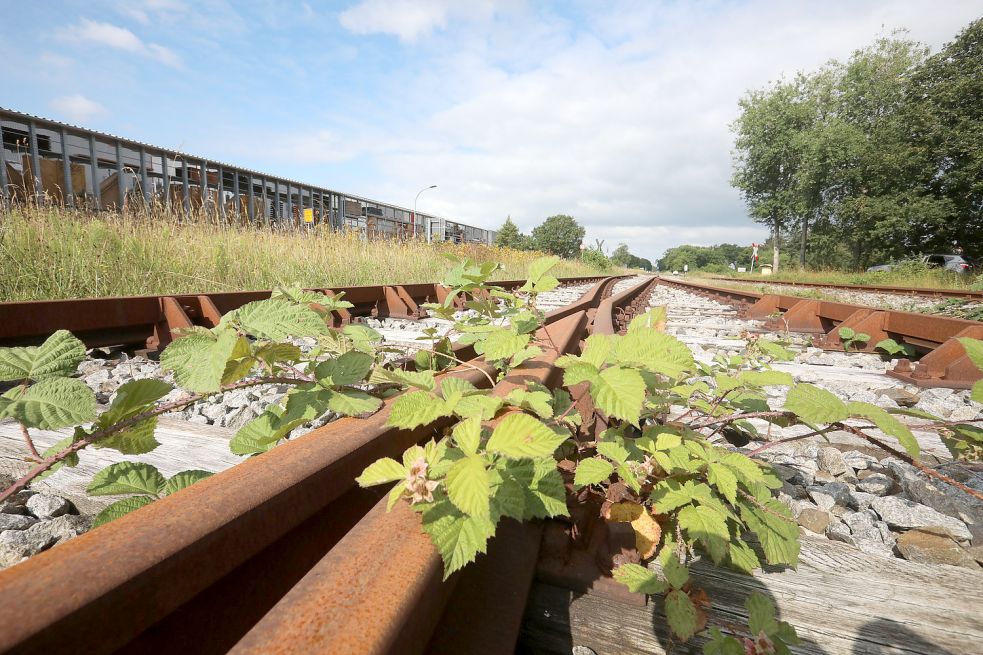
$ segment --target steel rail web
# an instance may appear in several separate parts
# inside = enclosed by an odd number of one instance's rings
[[[60,328],[70,330],[90,348],[120,345],[138,345],[155,351],[170,342],[172,330],[196,325],[214,327],[224,314],[249,302],[269,298],[272,292],[268,290],[224,292],[56,300],[0,302],[0,346],[35,345]],[[446,295],[446,288],[436,283],[419,284],[355,286],[311,289],[331,295],[345,294],[344,299],[355,304],[353,308],[337,312],[339,322],[349,322],[353,316],[372,316],[414,319],[426,315],[420,306],[426,302],[441,302]],[[600,281],[601,276],[562,277],[562,284]],[[514,290],[523,284],[525,280],[505,280],[491,283]]]
[[[383,456],[399,456],[409,445],[422,442],[450,423],[446,420],[411,431],[384,426],[393,405],[389,398],[379,412],[367,419],[343,418],[112,522],[0,573],[0,653],[226,652],[242,639],[241,649],[257,638],[256,626],[276,615],[276,606],[326,558],[368,558],[376,563],[364,571],[381,572],[408,560],[403,555],[379,559],[379,552],[390,552],[400,543],[427,556],[423,560],[436,576],[433,546],[418,542],[419,525],[400,527],[399,521],[419,520],[399,511],[383,516],[370,511],[384,492],[358,489],[353,480],[370,463]],[[602,279],[578,301],[547,314],[545,332],[563,352],[575,352],[588,324],[588,312],[597,309],[617,278]],[[379,607],[354,599],[346,629],[379,646],[387,643],[380,632],[369,634],[373,612],[425,613],[421,625],[435,625],[440,616],[439,608],[397,606],[391,597]],[[396,523],[383,542],[394,542],[378,552],[349,551],[354,526],[377,520]],[[553,383],[558,371],[552,367],[555,352],[520,366],[505,382],[513,385],[528,377]],[[530,557],[528,584],[538,548],[528,531],[505,527],[501,544],[524,542]],[[475,359],[474,368],[458,367],[443,375],[464,378],[481,388],[491,366]],[[521,584],[511,612],[514,636],[518,634],[525,597]],[[403,652],[405,631],[385,633],[400,637],[392,652]],[[438,586],[445,598],[453,589],[453,579]],[[413,642],[418,647],[429,639],[424,629]],[[503,555],[490,553],[486,561],[501,563]],[[361,578],[351,576],[344,584],[355,585]],[[419,590],[440,582],[430,579]],[[369,534],[385,537],[373,528]]]

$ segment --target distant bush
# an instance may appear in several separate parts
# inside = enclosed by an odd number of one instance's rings
[[[586,265],[601,271],[606,271],[610,269],[612,264],[611,260],[603,254],[603,252],[595,248],[588,248],[582,252],[581,261]]]

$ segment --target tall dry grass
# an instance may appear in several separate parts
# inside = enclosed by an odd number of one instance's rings
[[[206,220],[178,220],[174,217],[79,213],[56,209],[15,208],[6,213],[0,212],[0,300],[35,300],[103,296],[188,293],[233,290],[266,289],[282,284],[315,287],[438,281],[449,266],[441,252],[504,264],[496,277],[506,279],[524,278],[528,263],[542,254],[479,245],[429,244],[419,241],[365,240],[356,232],[335,232],[321,227],[312,231],[279,232],[266,229],[224,225]],[[592,275],[600,272],[578,261],[562,261],[558,268],[558,276]]]
[[[765,284],[769,282],[798,282],[814,284],[851,284],[869,286],[891,286],[915,289],[919,288],[934,289],[968,289],[974,286],[976,279],[973,275],[960,275],[953,272],[937,268],[931,268],[920,263],[904,263],[887,272],[856,272],[829,270],[817,270],[783,269],[770,276],[737,273],[721,274],[713,274],[712,277],[726,277],[735,281]]]

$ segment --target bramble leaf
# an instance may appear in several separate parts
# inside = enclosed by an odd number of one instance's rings
[[[95,518],[93,522],[93,528],[98,527],[142,507],[151,504],[156,499],[151,496],[142,495],[129,497],[115,502],[103,509]]]
[[[84,344],[67,330],[58,330],[48,337],[42,345],[38,346],[0,348],[0,381],[20,381],[29,379],[39,381],[54,377],[65,377],[75,372],[78,366],[86,357],[86,350]]]
[[[324,319],[315,311],[305,304],[296,303],[284,298],[271,298],[266,300],[251,302],[222,316],[220,326],[235,325],[253,337],[275,341],[283,341],[290,337],[308,337],[326,334],[327,330]]]
[[[136,462],[125,461],[113,464],[101,470],[95,474],[86,489],[87,493],[94,496],[124,494],[135,494],[140,493],[152,495],[157,495],[167,481],[157,468],[149,464]]]
[[[341,415],[363,417],[375,413],[382,405],[382,400],[362,391],[347,389],[342,389],[331,393],[327,403],[327,408]]]
[[[161,490],[162,495],[169,495],[194,484],[214,474],[203,470],[192,469],[179,472],[169,478]]]
[[[370,372],[374,361],[372,357],[366,353],[355,351],[349,351],[336,358],[327,360],[320,363],[314,368],[314,376],[321,385],[330,387],[334,386],[351,385],[361,382]]]
[[[448,500],[439,500],[423,511],[422,526],[441,555],[444,563],[444,579],[446,580],[451,574],[474,560],[478,553],[486,552],[487,542],[494,532],[495,525],[485,516],[464,514]]]
[[[574,480],[574,486],[578,488],[589,485],[597,484],[608,479],[614,470],[614,465],[602,458],[595,457],[582,460],[577,464]]]
[[[838,422],[846,419],[849,415],[846,405],[836,396],[830,392],[810,384],[801,383],[792,387],[788,394],[784,407],[806,421],[813,424]]]
[[[218,391],[229,358],[238,340],[238,336],[233,330],[223,330],[217,335],[209,331],[202,330],[193,332],[175,340],[165,348],[159,360],[164,370],[173,371],[178,385],[190,391],[204,393]]]
[[[389,483],[397,480],[401,480],[407,476],[407,470],[405,466],[393,459],[387,457],[378,460],[368,466],[363,472],[355,481],[362,487],[366,487]]]
[[[591,384],[591,394],[597,407],[608,416],[614,418],[620,418],[638,426],[641,409],[645,396],[645,383],[640,373],[635,369],[612,366],[601,371],[597,379],[593,380]]]
[[[491,494],[489,473],[486,469],[484,459],[477,455],[473,455],[458,460],[448,471],[446,479],[448,497],[455,506],[467,515],[489,516],[489,503]]]
[[[681,590],[675,589],[667,594],[665,600],[665,608],[667,621],[673,633],[682,641],[687,641],[695,634],[697,627],[697,612],[695,607],[687,594]]]
[[[722,495],[731,503],[736,502],[737,484],[737,479],[735,475],[727,466],[722,463],[709,463],[707,468],[708,480],[711,485],[715,486]]]
[[[26,426],[44,429],[54,429],[70,426],[74,426],[90,421],[95,417],[96,407],[95,394],[80,380],[75,378],[55,377],[47,377],[29,388],[15,400],[7,405],[5,412]]]
[[[762,632],[769,636],[775,633],[778,628],[778,623],[775,618],[776,610],[774,603],[766,596],[757,592],[752,592],[745,602],[749,615],[748,625],[752,634],[756,635]]]
[[[850,402],[847,406],[849,413],[853,416],[868,418],[880,429],[885,433],[896,438],[910,455],[916,459],[920,456],[920,446],[917,440],[909,428],[882,408],[868,403],[858,402]]]
[[[616,581],[626,585],[630,591],[650,595],[665,593],[668,589],[666,583],[659,579],[656,573],[638,564],[629,563],[619,566],[611,572]]]
[[[540,458],[550,456],[562,442],[566,440],[567,435],[546,425],[530,415],[521,413],[513,413],[504,417],[494,429],[486,447],[489,452],[496,452],[511,458]]]
[[[433,422],[439,418],[450,415],[444,403],[429,393],[422,391],[417,391],[403,394],[397,397],[393,405],[386,424],[405,429],[412,429],[421,425],[426,425]]]
[[[467,455],[474,455],[477,451],[480,445],[481,431],[481,421],[477,416],[458,423],[454,428],[452,435],[457,446]]]

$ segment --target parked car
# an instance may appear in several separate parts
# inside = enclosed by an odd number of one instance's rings
[[[936,268],[942,268],[960,274],[968,274],[974,271],[975,265],[968,257],[960,254],[931,254],[923,256],[920,260],[912,260],[918,261],[930,267]],[[875,265],[867,268],[867,272],[889,272],[901,263]]]

